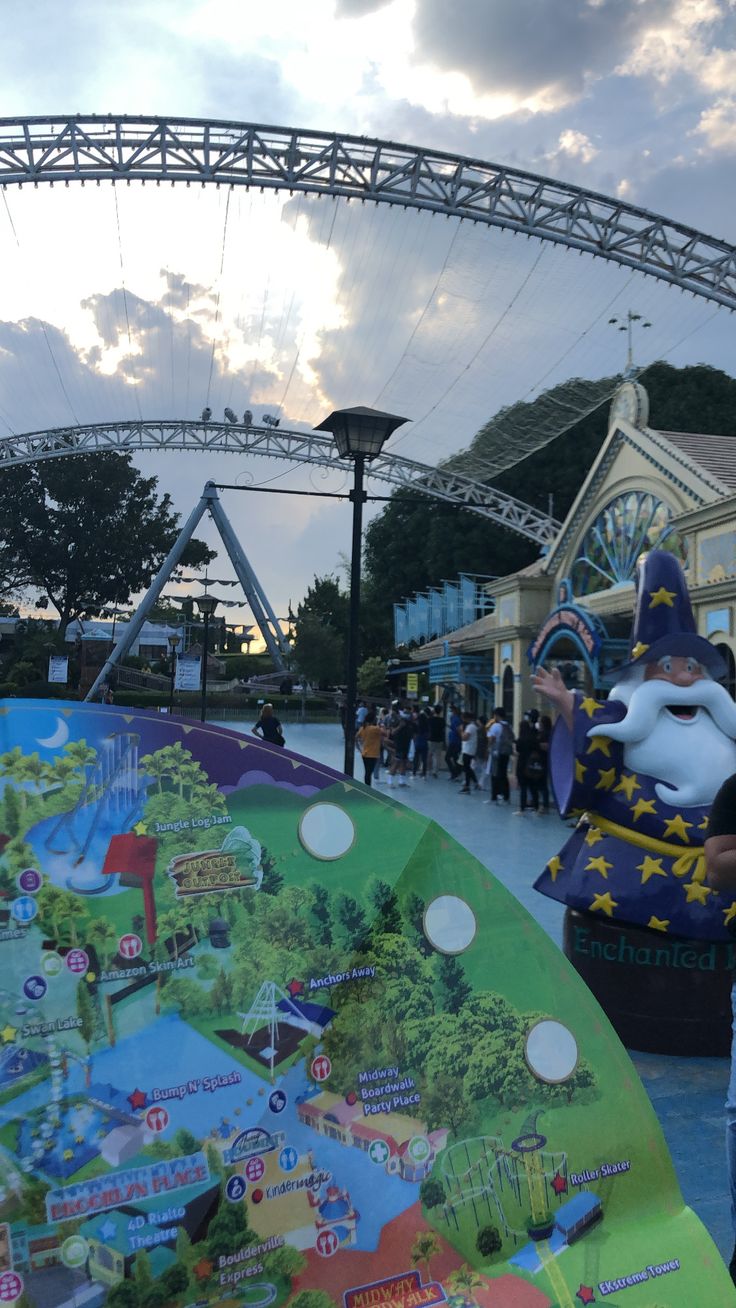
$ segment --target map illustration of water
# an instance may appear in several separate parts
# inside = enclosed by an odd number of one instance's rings
[[[311,1308],[570,1308],[602,1302],[642,1308],[736,1304],[730,1278],[706,1231],[682,1199],[658,1124],[627,1055],[588,990],[540,928],[478,861],[430,820],[357,783],[257,739],[152,713],[60,702],[11,700],[0,705],[0,1300],[29,1308],[201,1308],[211,1305]]]

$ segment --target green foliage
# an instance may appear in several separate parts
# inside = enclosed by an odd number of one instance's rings
[[[502,1240],[498,1229],[491,1225],[482,1227],[478,1232],[476,1239],[476,1247],[479,1253],[485,1258],[489,1258],[500,1251],[502,1247]]]
[[[236,1252],[240,1248],[257,1239],[257,1237],[248,1227],[245,1205],[223,1202],[210,1223],[206,1247],[208,1257],[215,1265],[219,1258]]]
[[[385,697],[387,692],[387,671],[385,659],[376,655],[366,658],[358,669],[358,691],[361,696],[369,698],[376,697]]]
[[[178,516],[172,511],[170,495],[158,499],[156,478],[145,478],[134,468],[130,455],[106,453],[25,465],[7,470],[0,484],[0,515],[4,528],[0,567],[8,568],[7,554],[12,555],[12,567],[4,572],[6,588],[13,571],[22,573],[24,583],[40,592],[59,611],[61,633],[73,617],[97,614],[104,605],[129,600],[132,594],[147,587],[178,535]],[[184,566],[198,567],[216,557],[202,541],[192,540],[181,559]]]
[[[76,990],[76,1003],[77,1017],[82,1021],[79,1030],[79,1034],[89,1050],[95,1034],[95,1025],[94,1010],[87,982],[83,979],[78,982]]]
[[[433,1177],[429,1177],[421,1182],[419,1193],[421,1203],[425,1208],[430,1209],[437,1207],[444,1203],[445,1199],[445,1192],[443,1184],[439,1179]]]
[[[394,500],[368,525],[365,541],[365,594],[368,602],[381,595],[386,617],[390,620],[391,604],[464,571],[496,575],[511,573],[533,561],[538,555],[537,546],[467,511],[443,507],[418,495],[415,504],[406,502],[406,492],[401,490],[401,502]],[[561,520],[565,516],[607,433],[607,409],[601,406],[544,448],[491,480],[496,487],[546,512],[552,495],[554,516]],[[736,381],[719,370],[703,365],[680,369],[660,361],[641,374],[650,398],[650,423],[656,430],[736,435]],[[510,406],[509,415],[521,415],[533,421],[535,402]],[[484,427],[471,444],[469,454],[474,460],[484,456]],[[384,645],[364,643],[365,654],[386,653]],[[463,471],[463,455],[450,461],[458,473]],[[566,383],[548,393],[564,395]]]
[[[472,988],[465,978],[463,969],[457,958],[451,955],[443,955],[440,959],[438,970],[440,987],[440,1003],[445,1012],[457,1014],[472,995]]]
[[[289,1308],[335,1308],[335,1302],[327,1292],[317,1289],[301,1290],[290,1302]]]
[[[309,612],[299,619],[294,642],[294,659],[299,672],[310,682],[323,689],[345,682],[345,648],[343,639],[332,625]]]
[[[265,848],[262,852],[261,864],[263,875],[260,888],[261,892],[273,896],[278,895],[284,885],[284,877],[277,867],[274,859]]]

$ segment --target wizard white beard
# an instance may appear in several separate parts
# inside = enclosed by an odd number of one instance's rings
[[[587,734],[591,736],[607,736],[624,744],[624,761],[627,768],[660,779],[654,791],[662,801],[675,806],[707,805],[711,803],[724,780],[736,771],[736,706],[723,686],[710,679],[698,680],[686,689],[660,679],[640,682],[630,695],[627,714],[621,722],[592,728]],[[678,718],[668,711],[667,705],[698,706],[692,718]]]

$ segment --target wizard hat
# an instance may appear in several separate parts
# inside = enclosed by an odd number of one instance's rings
[[[725,662],[712,643],[698,634],[682,567],[676,556],[662,550],[652,550],[640,558],[637,567],[637,599],[630,641],[629,661],[617,670],[622,672],[668,655],[693,657],[706,668],[714,679],[718,680],[728,675]]]

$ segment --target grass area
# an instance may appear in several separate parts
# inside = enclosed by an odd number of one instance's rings
[[[21,1094],[38,1084],[50,1076],[50,1066],[47,1062],[40,1065],[21,1079],[15,1081],[0,1092],[0,1105],[13,1101]]]

